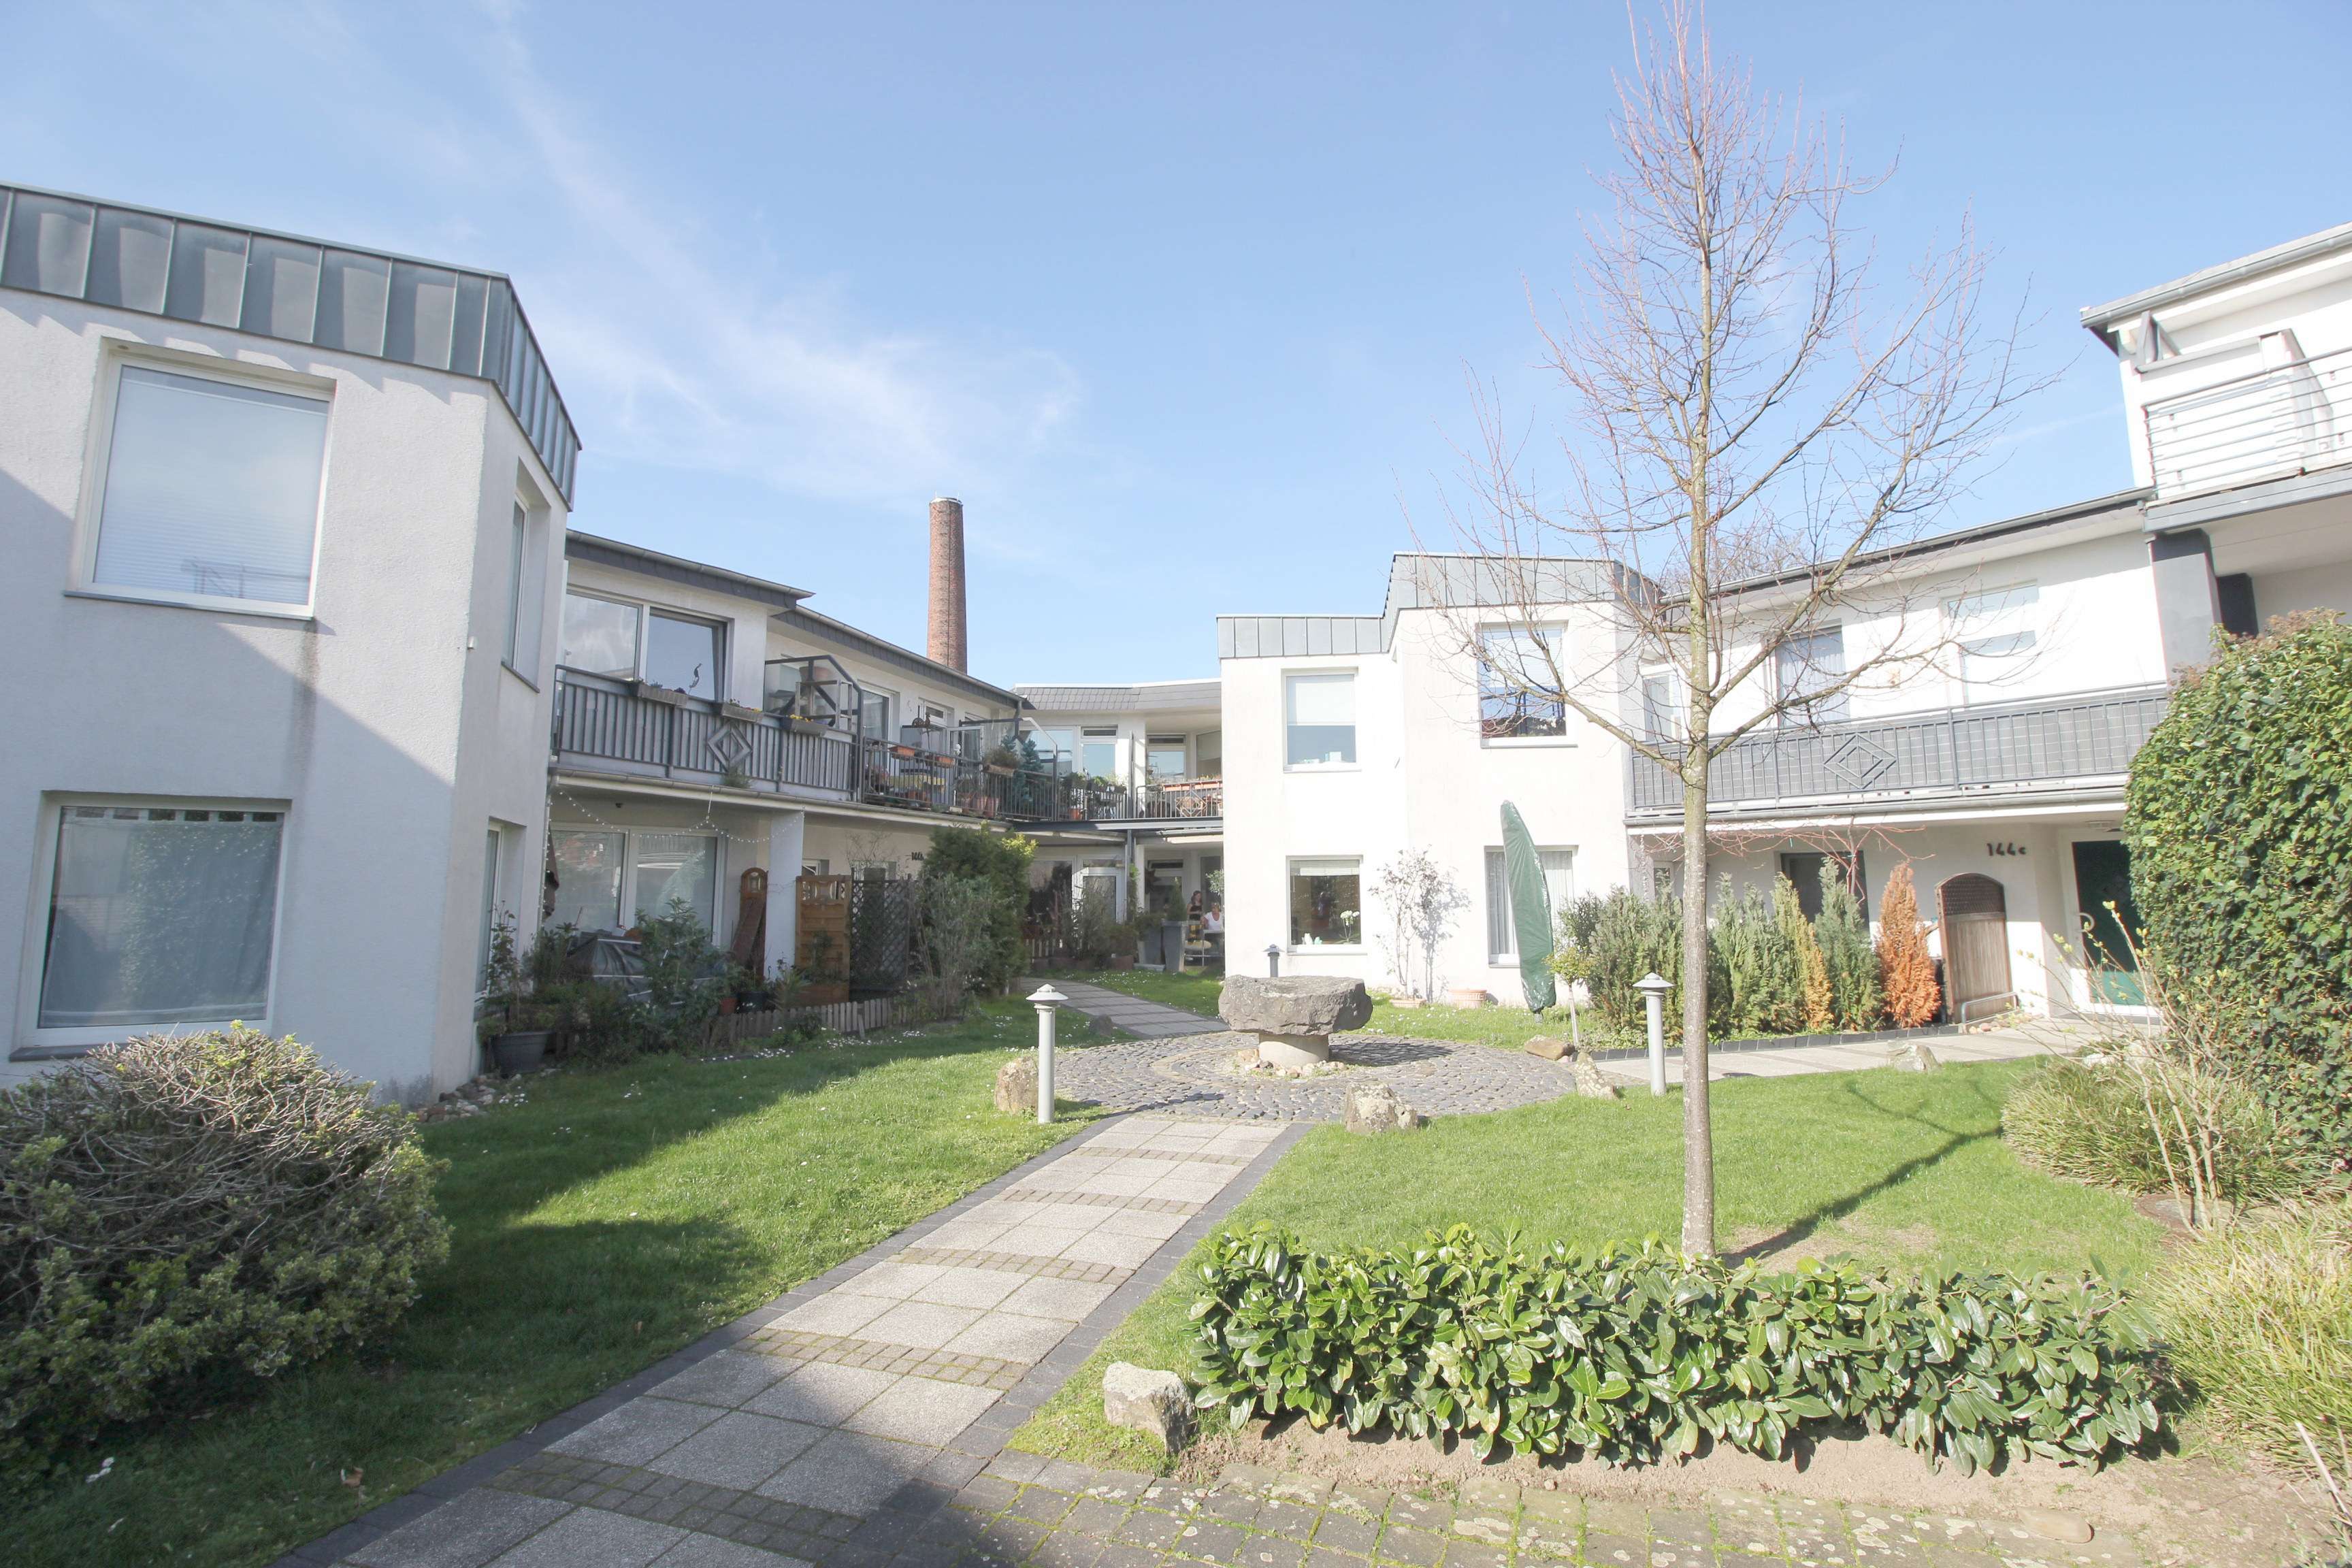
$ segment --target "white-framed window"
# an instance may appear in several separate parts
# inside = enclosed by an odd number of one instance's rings
[[[519,493],[512,502],[509,534],[502,660],[505,667],[527,681],[537,684],[542,630],[548,517],[547,508]]]
[[[1789,727],[1842,722],[1848,717],[1847,693],[1843,689],[1816,697],[1844,679],[1846,667],[1842,627],[1833,626],[1791,636],[1775,650],[1776,697],[1784,704],[1780,721]]]
[[[34,1024],[45,1044],[79,1044],[120,1037],[129,1030],[268,1022],[270,1005],[285,808],[280,805],[175,799],[107,801],[68,799],[58,802],[47,847],[47,920]]]
[[[1479,689],[1481,740],[1488,744],[1560,741],[1567,735],[1568,705],[1564,696],[1565,635],[1556,627],[1501,626],[1480,629]]]
[[[1039,762],[1057,775],[1068,773],[1076,767],[1076,731],[1067,727],[1036,727],[1024,733],[1034,746]]]
[[[726,627],[722,622],[572,588],[566,592],[560,662],[568,668],[619,679],[637,679],[652,685],[714,701],[725,696]]]
[[[1154,735],[1148,737],[1146,746],[1146,775],[1151,781],[1181,780],[1188,776],[1187,739],[1182,735]]]
[[[1087,777],[1116,781],[1118,775],[1118,732],[1116,727],[1088,727],[1081,730],[1079,742],[1079,772]]]
[[[2038,585],[2028,582],[1952,598],[1945,605],[1947,630],[1956,648],[1960,703],[2001,700],[2005,694],[2000,688],[2016,681],[2030,664],[2038,642]]]
[[[1512,910],[1505,850],[1489,847],[1485,852],[1487,948],[1492,963],[1516,963],[1517,960],[1517,931]],[[1559,911],[1573,897],[1573,849],[1566,847],[1538,848],[1538,855],[1546,887],[1547,907],[1556,928]]]
[[[503,834],[499,825],[493,823],[488,826],[483,877],[483,886],[478,946],[478,987],[487,984],[492,936],[499,913],[500,868]]]
[[[895,738],[891,726],[891,718],[897,693],[871,686],[861,686],[861,724],[864,735],[871,739],[887,741]]]
[[[1361,859],[1358,858],[1293,859],[1288,864],[1289,945],[1293,950],[1360,949],[1362,942]]]
[[[312,605],[330,396],[274,382],[125,361],[114,365],[110,420],[84,569],[84,582],[93,591],[179,604],[307,616]]]
[[[1658,668],[1643,670],[1640,679],[1643,738],[1654,742],[1670,742],[1681,737],[1683,714],[1680,684],[1675,672],[1669,668]]]
[[[1286,766],[1293,770],[1352,767],[1357,763],[1355,676],[1351,670],[1290,673],[1285,677]]]
[[[556,882],[551,922],[610,932],[629,929],[649,915],[667,913],[675,897],[709,930],[716,931],[719,837],[709,834],[558,826],[550,829],[551,858]]]
[[[1199,776],[1213,779],[1222,777],[1222,730],[1210,730],[1200,733],[1197,740]]]

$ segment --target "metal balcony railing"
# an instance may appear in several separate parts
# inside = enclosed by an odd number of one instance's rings
[[[1785,805],[1801,807],[1918,795],[1965,795],[1976,791],[2063,786],[2086,779],[2120,776],[2165,710],[2168,689],[2156,687],[2082,695],[2060,700],[1756,732],[1741,739],[1709,766],[1710,809]],[[1679,817],[1684,786],[1677,773],[1639,754],[1630,758],[1629,816]]]
[[[2143,409],[2159,498],[2228,489],[2352,462],[2352,349],[2266,368],[2198,390],[2151,402]]]
[[[847,737],[702,699],[646,688],[637,681],[564,668],[557,671],[551,744],[559,763],[585,763],[600,770],[772,791],[792,788],[848,795],[853,786],[854,743]]]

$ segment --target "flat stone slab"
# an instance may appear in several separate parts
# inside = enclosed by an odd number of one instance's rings
[[[1286,1037],[1323,1036],[1362,1027],[1371,1018],[1371,1004],[1361,980],[1334,976],[1271,977],[1228,975],[1220,992],[1220,1014],[1230,1029]]]

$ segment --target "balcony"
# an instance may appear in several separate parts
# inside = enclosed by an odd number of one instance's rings
[[[854,786],[856,744],[851,738],[810,723],[648,687],[642,682],[563,668],[557,672],[551,745],[558,763],[700,784],[726,784],[770,793],[811,792],[846,796]]]
[[[1195,822],[1206,827],[1221,822],[1223,785],[1221,777],[1152,780],[1136,786],[1078,779],[1066,780],[1067,800],[1075,814],[1096,823],[1145,823],[1164,826]]]
[[[2045,702],[1953,710],[1929,714],[1757,732],[1743,738],[1710,764],[1710,815],[1759,816],[1783,809],[1817,810],[1831,806],[1879,806],[1925,798],[1966,801],[1978,796],[2064,790],[2091,781],[2119,778],[2165,710],[2168,690],[2156,687],[2088,694]],[[1636,755],[1630,760],[1628,820],[1679,820],[1683,785],[1678,776],[1655,762]]]
[[[2166,500],[2241,487],[2352,462],[2352,349],[2294,361],[2150,403],[2143,408],[2158,496]]]

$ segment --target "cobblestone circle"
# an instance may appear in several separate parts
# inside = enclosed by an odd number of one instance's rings
[[[1360,1034],[1334,1037],[1333,1058],[1342,1069],[1305,1079],[1234,1075],[1219,1068],[1239,1049],[1255,1047],[1254,1035],[1218,1032],[1124,1041],[1072,1049],[1057,1056],[1056,1093],[1120,1110],[1153,1110],[1189,1116],[1279,1121],[1335,1121],[1342,1120],[1347,1093],[1369,1082],[1385,1082],[1417,1110],[1433,1117],[1494,1111],[1556,1100],[1576,1092],[1572,1075],[1555,1062],[1492,1047]]]

